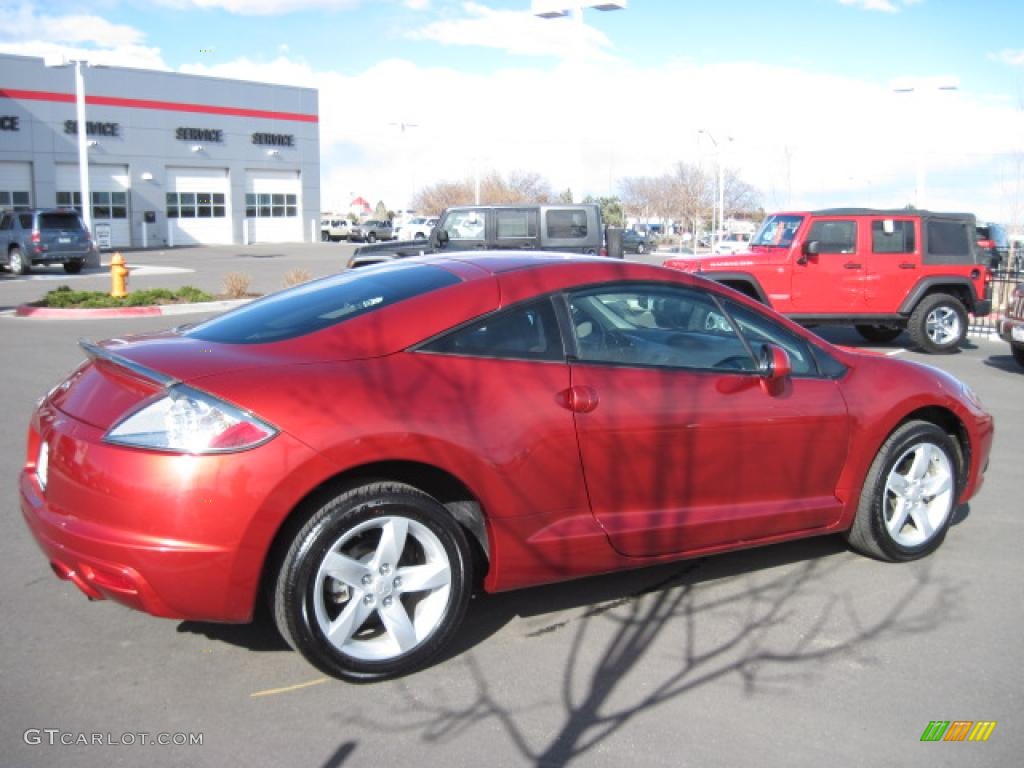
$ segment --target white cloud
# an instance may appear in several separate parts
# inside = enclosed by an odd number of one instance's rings
[[[426,10],[430,4],[430,0],[403,0],[403,6],[412,10]]]
[[[499,49],[513,54],[594,59],[608,59],[611,44],[606,35],[585,24],[577,31],[571,19],[539,19],[526,10],[522,11],[495,10],[474,2],[467,2],[462,5],[463,17],[439,20],[409,34],[409,38],[429,40],[447,45],[473,46]]]
[[[921,3],[924,0],[839,0],[840,4],[847,6],[852,6],[871,11],[879,11],[889,13],[896,13],[906,7]]]
[[[1005,49],[997,53],[992,53],[987,57],[991,60],[999,61],[1012,66],[1024,66],[1024,50]]]
[[[361,0],[155,0],[161,4],[181,8],[192,7],[203,9],[219,9],[239,15],[278,15],[307,10],[347,10],[361,5]]]

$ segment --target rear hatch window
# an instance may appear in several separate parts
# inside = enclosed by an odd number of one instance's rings
[[[418,263],[398,263],[381,265],[352,270],[305,284],[271,295],[192,328],[185,335],[205,341],[230,344],[248,344],[276,342],[312,333],[419,295],[459,283],[461,279],[449,271],[435,266]]]
[[[39,215],[39,227],[41,231],[46,232],[66,231],[67,232],[83,230],[83,226],[78,216],[72,213],[45,213]]]

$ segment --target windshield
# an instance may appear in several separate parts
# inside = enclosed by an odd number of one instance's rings
[[[805,217],[797,215],[773,215],[766,219],[749,245],[754,246],[785,247],[790,246],[798,229]]]

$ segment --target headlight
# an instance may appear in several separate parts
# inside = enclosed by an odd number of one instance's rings
[[[106,442],[141,448],[197,454],[239,451],[256,447],[277,435],[277,430],[254,416],[216,398],[183,385],[178,385],[171,388],[161,397],[126,417],[109,430],[104,438]]]

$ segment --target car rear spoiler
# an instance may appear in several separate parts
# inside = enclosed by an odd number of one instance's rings
[[[105,362],[125,370],[139,378],[159,385],[168,389],[182,382],[177,379],[136,362],[89,341],[83,338],[78,341],[79,345],[91,360]]]

